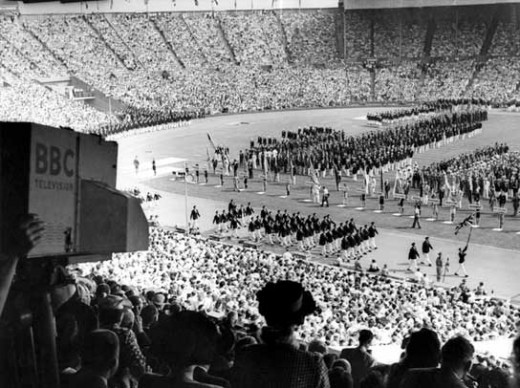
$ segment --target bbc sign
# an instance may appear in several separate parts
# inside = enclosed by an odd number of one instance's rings
[[[1,232],[0,248],[10,237],[10,228],[16,227],[16,221],[21,215],[29,213],[36,214],[44,221],[44,234],[40,243],[31,251],[30,256],[70,255],[78,252],[79,232],[79,204],[81,200],[81,181],[88,180],[99,182],[109,187],[115,187],[117,156],[117,143],[103,141],[100,137],[78,133],[71,130],[55,128],[31,123],[0,123],[0,149],[2,153],[0,164],[0,220]]]

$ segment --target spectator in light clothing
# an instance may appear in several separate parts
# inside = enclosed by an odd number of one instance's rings
[[[325,186],[323,186],[322,191],[322,200],[321,207],[323,207],[326,203],[326,207],[329,207],[329,192],[327,187]]]

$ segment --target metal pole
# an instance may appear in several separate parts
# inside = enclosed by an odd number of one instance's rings
[[[470,229],[469,232],[466,246],[469,246],[469,244],[473,228],[470,225]],[[473,213],[473,217],[475,214],[476,213]]]
[[[383,166],[380,166],[380,181],[381,187],[381,191],[384,195],[384,179],[383,170]]]
[[[111,99],[111,95],[109,95],[109,124],[110,134],[112,134],[112,112]]]
[[[45,388],[54,388],[60,385],[59,381],[58,366],[56,347],[56,331],[54,317],[51,305],[50,292],[43,292],[37,297],[39,306],[35,321],[35,325],[40,356],[41,386]]]
[[[185,215],[186,227],[186,231],[189,235],[189,227],[188,208],[188,189],[187,185],[188,173],[188,169],[186,161],[185,163]]]

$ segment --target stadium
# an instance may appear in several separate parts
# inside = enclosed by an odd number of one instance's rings
[[[172,0],[22,1],[0,0],[0,387],[460,387],[519,387],[520,363],[520,223],[517,212],[520,206],[520,2],[503,0],[347,0]]]

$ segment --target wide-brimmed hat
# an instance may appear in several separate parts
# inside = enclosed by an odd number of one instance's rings
[[[132,308],[132,303],[127,299],[123,297],[116,295],[109,295],[99,300],[98,305],[99,309],[110,310],[122,310],[125,308]]]
[[[159,293],[155,293],[151,300],[151,301],[156,307],[161,308],[166,304],[167,299],[165,294],[158,292]]]
[[[290,325],[295,324],[299,325],[303,324],[305,316],[312,314],[317,309],[316,304],[310,292],[305,290],[300,283],[289,281],[279,281],[275,283],[271,282],[267,283],[265,287],[257,293],[257,299],[259,303],[259,312],[266,320],[267,324],[271,326]]]

